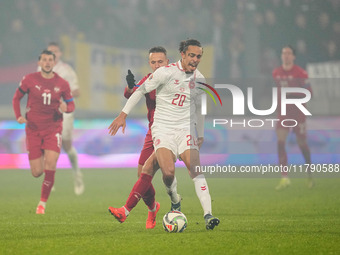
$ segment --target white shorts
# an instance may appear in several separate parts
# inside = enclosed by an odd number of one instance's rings
[[[68,140],[68,141],[72,140],[73,133],[74,119],[74,114],[72,113],[64,113],[63,116],[63,125],[62,136],[62,140]]]
[[[197,137],[196,133],[192,132],[188,129],[170,129],[165,130],[159,129],[153,126],[152,129],[152,135],[155,151],[160,148],[166,148],[172,151],[174,155],[178,158],[183,152],[190,149],[194,149],[199,150],[197,143]]]

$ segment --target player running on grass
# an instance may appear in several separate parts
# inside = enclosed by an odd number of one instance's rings
[[[148,111],[147,117],[149,122],[149,129],[147,133],[144,141],[144,145],[140,155],[138,169],[138,177],[140,177],[144,163],[150,156],[154,151],[154,149],[151,132],[151,127],[153,123],[154,114],[156,102],[156,89],[144,95],[146,98],[146,103]],[[148,217],[146,223],[146,228],[149,229],[154,228],[156,224],[156,215],[160,207],[159,203],[155,203],[155,191],[153,185],[151,184],[143,199],[145,203],[149,207]],[[154,47],[149,50],[149,65],[153,72],[159,68],[159,67],[168,65],[169,61],[167,58],[167,53],[165,47],[157,46],[159,47]],[[124,94],[125,98],[130,98],[134,91],[140,87],[147,79],[151,74],[150,73],[144,77],[135,85],[134,76],[129,69],[126,79],[128,84],[125,89]],[[175,206],[174,210],[175,209],[180,209],[180,198],[176,195],[178,191],[172,191],[178,187],[175,186],[171,189],[167,189],[168,194],[174,194],[172,202]],[[153,153],[152,159],[156,161],[156,157]]]
[[[26,75],[22,80],[19,87],[16,91],[13,98],[13,107],[17,121],[21,124],[26,122],[26,143],[31,171],[34,177],[38,177],[45,173],[44,179],[42,185],[40,201],[36,210],[36,214],[44,214],[47,201],[54,183],[55,171],[61,148],[61,144],[63,112],[73,112],[75,107],[71,93],[69,84],[52,70],[55,64],[55,56],[51,51],[45,50],[40,54],[38,63],[42,71]],[[28,96],[25,117],[21,115],[20,106],[20,101],[26,93]]]
[[[204,212],[204,217],[207,229],[212,229],[221,222],[216,217],[212,216],[211,199],[206,180],[203,174],[195,171],[195,167],[200,165],[199,152],[199,148],[203,141],[204,129],[204,117],[200,113],[201,90],[197,89],[197,85],[196,81],[205,77],[196,69],[202,58],[203,50],[199,41],[193,39],[189,39],[180,43],[180,51],[182,58],[176,63],[158,69],[148,79],[130,98],[120,114],[112,123],[109,128],[109,134],[115,135],[121,126],[124,131],[125,129],[127,116],[131,110],[144,94],[156,89],[156,108],[154,118],[154,122],[151,129],[157,160],[163,174],[163,181],[169,189],[174,184],[175,168],[175,161],[180,156],[188,169],[191,177],[194,181],[196,192]],[[110,213],[114,215],[118,221],[124,222],[128,214],[136,205],[150,187],[152,179],[152,175],[143,172],[148,166],[152,166],[148,159],[144,166],[140,177],[134,186],[125,205],[120,208],[109,207]],[[196,124],[198,137],[196,134]]]
[[[70,113],[64,113],[63,116],[62,146],[67,154],[71,164],[72,168],[74,183],[74,191],[76,195],[80,195],[84,193],[85,188],[81,171],[78,164],[78,154],[74,146],[72,145],[73,141],[74,115],[74,112]],[[72,95],[75,98],[79,97],[80,93],[79,88],[78,78],[75,72],[72,67],[68,64],[62,61],[62,52],[60,47],[58,43],[52,42],[48,44],[47,50],[53,52],[56,58],[54,63],[56,63],[52,71],[56,73],[61,77],[69,83]],[[38,66],[38,71],[42,70]]]
[[[285,147],[286,140],[290,129],[289,127],[284,127],[281,123],[283,119],[292,119],[297,121],[297,126],[293,128],[293,132],[295,133],[299,147],[307,164],[311,164],[311,153],[307,142],[306,125],[306,116],[294,105],[287,105],[287,114],[283,116],[281,113],[281,105],[280,101],[278,103],[279,120],[276,128],[278,153],[279,159],[279,164],[284,166],[287,165],[287,155]],[[285,46],[282,48],[281,55],[282,65],[274,70],[272,74],[275,81],[278,87],[278,93],[280,93],[282,87],[294,87],[305,88],[312,92],[311,86],[308,80],[308,75],[306,71],[299,66],[294,64],[295,58],[295,50],[290,46]],[[278,190],[286,188],[290,185],[290,181],[287,175],[287,172],[282,172],[282,178],[276,189]],[[286,98],[297,98],[301,97],[301,93],[289,93]],[[309,172],[308,186],[311,188],[313,185],[313,181]]]

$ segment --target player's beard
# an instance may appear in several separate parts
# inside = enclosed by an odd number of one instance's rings
[[[51,73],[53,69],[52,68],[49,70],[47,70],[42,67],[43,68],[41,68],[44,73],[49,74]]]

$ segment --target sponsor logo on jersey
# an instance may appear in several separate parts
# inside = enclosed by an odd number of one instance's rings
[[[175,80],[174,84],[177,85],[179,84],[179,80]]]
[[[148,79],[151,80],[153,78],[153,74],[151,74]]]
[[[37,85],[35,85],[35,89],[36,88],[40,91],[41,90],[41,86]]]
[[[201,186],[201,190],[204,191],[207,189],[205,185],[203,186]]]

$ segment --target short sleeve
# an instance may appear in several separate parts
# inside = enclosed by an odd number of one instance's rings
[[[20,82],[19,84],[19,88],[21,92],[26,93],[28,92],[29,88],[29,86],[27,80],[27,76],[24,76]]]

